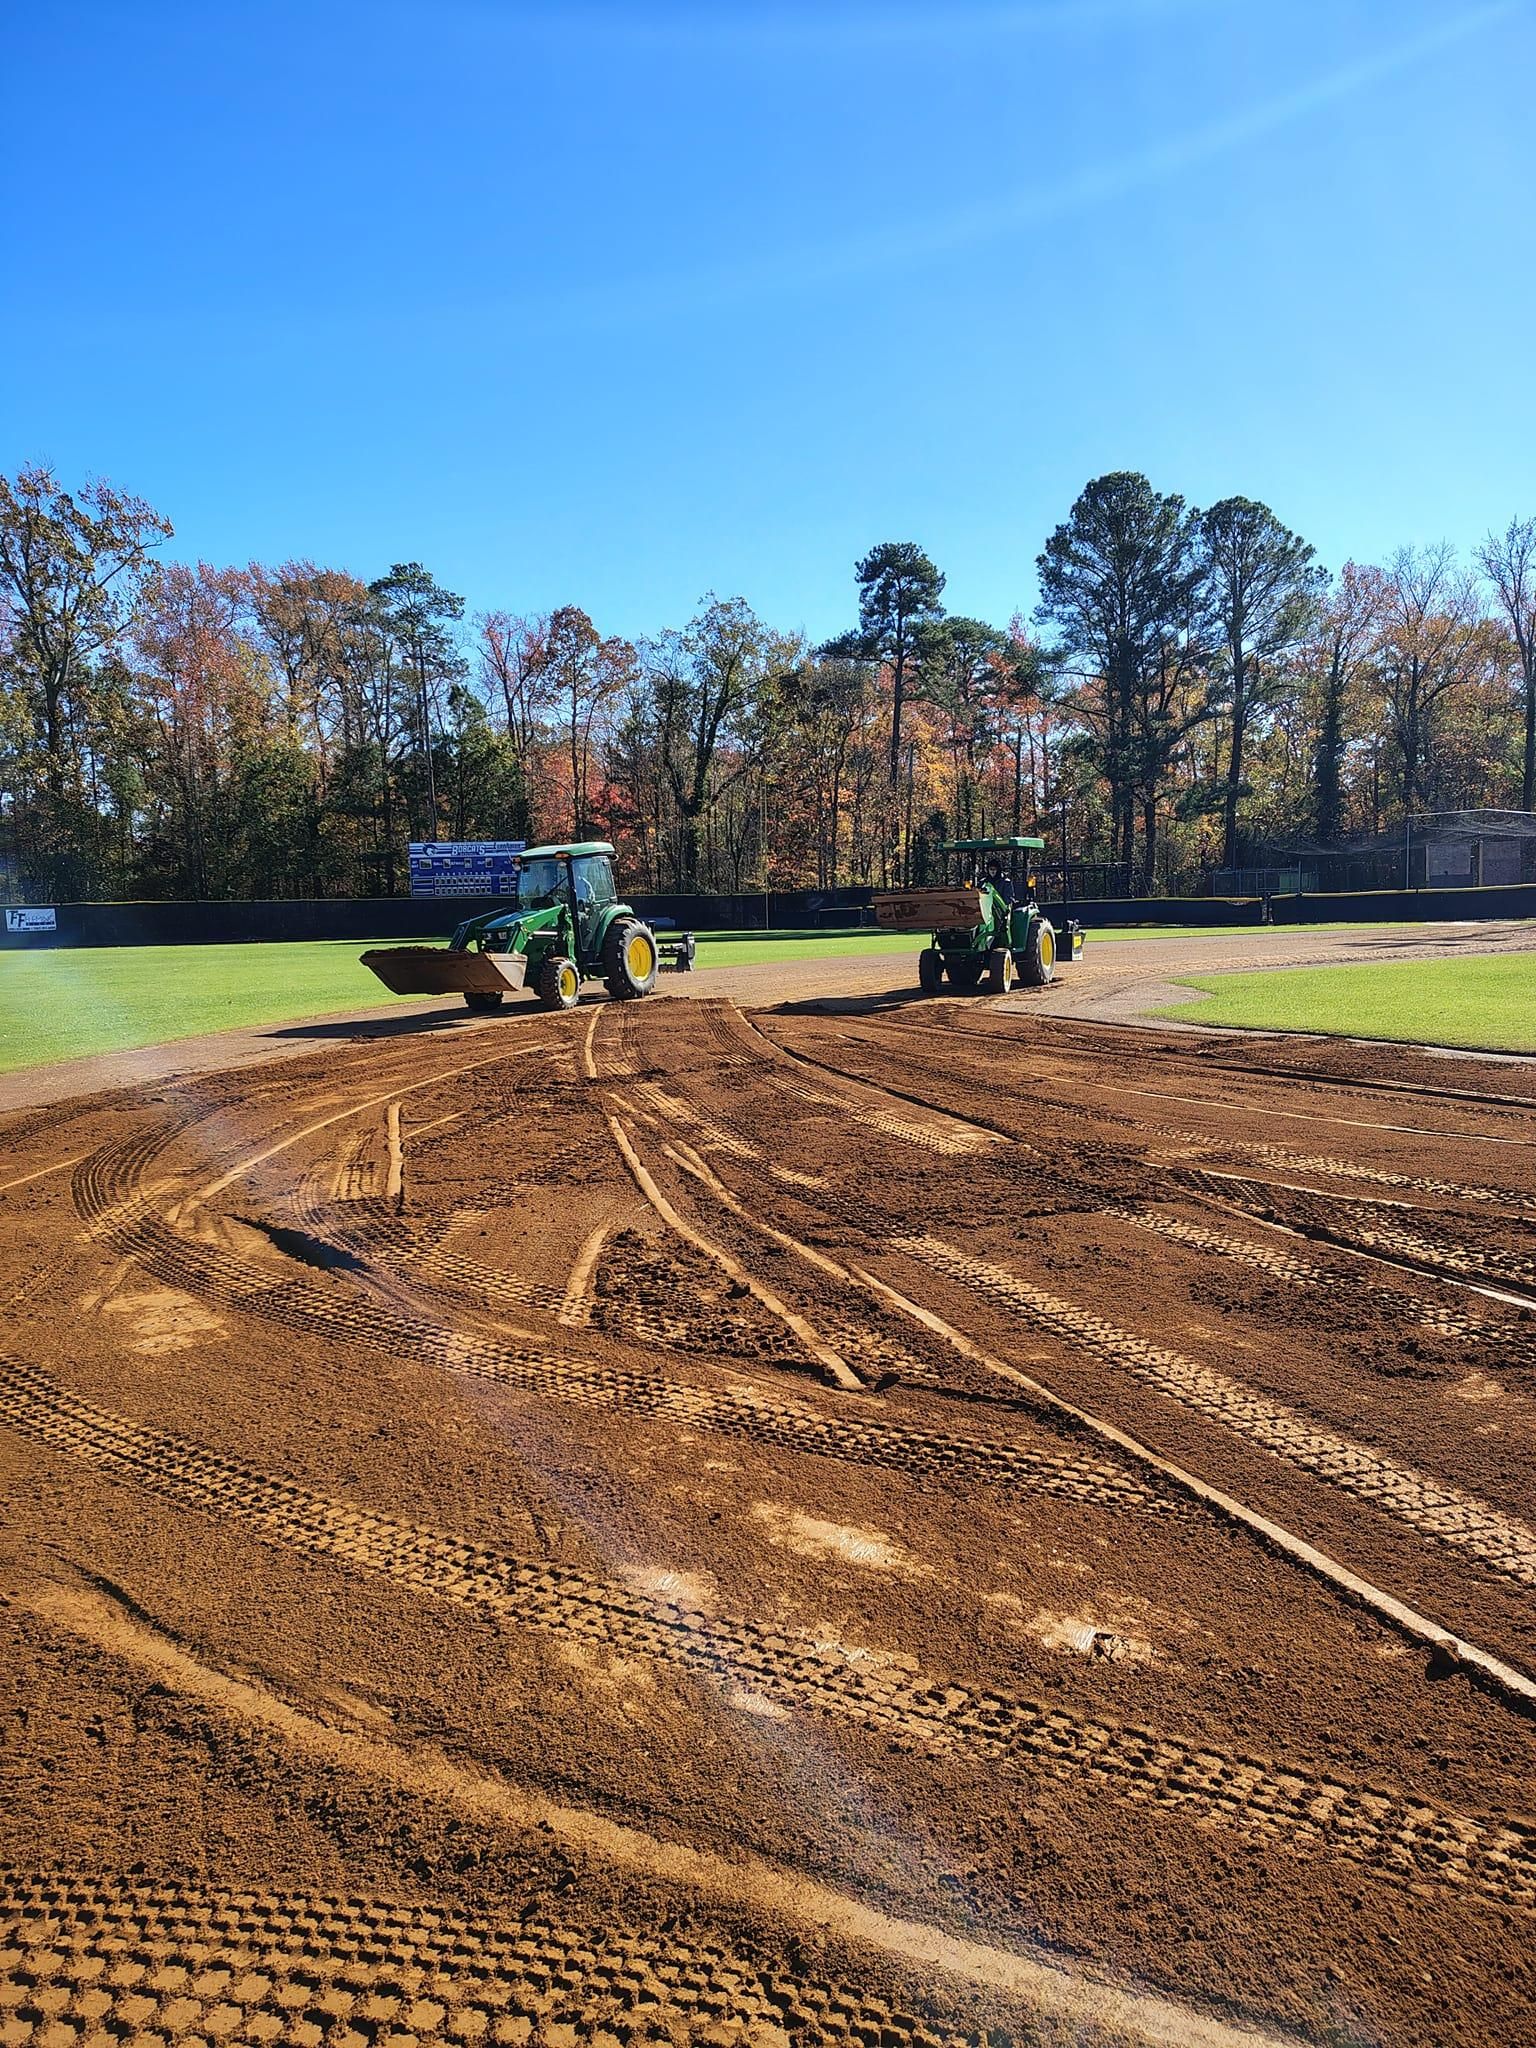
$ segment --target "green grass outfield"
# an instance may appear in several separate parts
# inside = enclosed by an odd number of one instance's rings
[[[0,1071],[165,1042],[222,1030],[298,1021],[330,1013],[389,1004],[393,999],[358,961],[367,946],[414,943],[404,940],[295,942],[9,951],[0,954]],[[701,969],[825,956],[916,952],[918,937],[870,932],[789,932],[701,934],[698,963]]]
[[[9,951],[0,953],[0,1071],[164,1042],[226,1029],[291,1022],[392,1000],[357,960],[369,941],[262,943]],[[699,935],[699,968],[728,967],[819,957],[916,953],[922,937],[869,931],[775,931],[712,932]],[[1196,936],[1195,928],[1145,927],[1103,935],[1103,939]],[[1221,929],[1200,928],[1198,935],[1219,937]]]
[[[1178,976],[1181,985],[1209,992],[1206,1000],[1162,1008],[1153,1014],[1191,1023],[1321,1033],[1499,1051],[1536,1052],[1536,953],[1247,972],[1208,977]]]

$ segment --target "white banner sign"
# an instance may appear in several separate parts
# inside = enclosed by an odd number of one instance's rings
[[[21,908],[7,907],[6,912],[6,929],[12,933],[55,932],[58,928],[55,908]]]

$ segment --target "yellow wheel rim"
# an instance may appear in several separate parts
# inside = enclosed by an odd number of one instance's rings
[[[1040,946],[1040,957],[1042,965],[1048,969],[1054,965],[1055,955],[1054,933],[1042,930]]]
[[[630,976],[637,982],[647,980],[654,963],[654,953],[650,939],[642,933],[635,933],[629,939],[626,951],[627,966]]]
[[[559,985],[561,996],[575,998],[580,988],[574,967],[568,963],[559,970]]]

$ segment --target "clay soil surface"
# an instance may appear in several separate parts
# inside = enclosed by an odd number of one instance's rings
[[[1317,2042],[1504,2045],[1536,2038],[1536,1726],[1520,1678],[1536,1672],[1536,1066],[1305,1041],[1120,1030],[1042,1000],[748,1004],[699,987],[678,998],[313,1039],[290,1055],[12,1111],[0,1119],[0,1451],[9,1510],[0,1551],[0,2047],[245,2042],[312,2048],[590,2044]]]

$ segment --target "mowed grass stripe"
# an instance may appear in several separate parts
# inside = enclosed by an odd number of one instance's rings
[[[370,944],[446,943],[447,931],[411,939],[325,941],[27,950],[0,953],[0,1071],[153,1045],[225,1030],[302,1021],[327,1014],[387,1006],[394,1000],[359,960]],[[699,964],[703,968],[850,955],[913,952],[920,942],[912,936],[875,933],[820,933],[701,934]]]
[[[1536,1052],[1536,952],[1484,955],[1469,953],[1462,958],[1322,966],[1177,977],[1181,985],[1205,992],[1205,999],[1161,1008],[1155,1014],[1203,1025],[1308,1032],[1495,1051]]]

